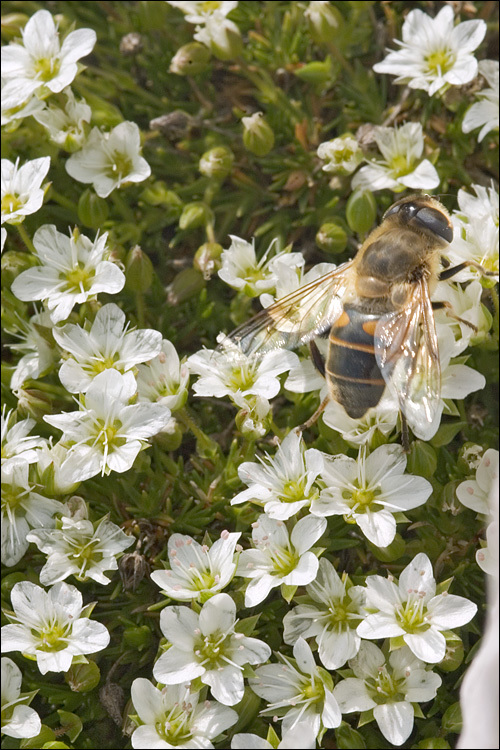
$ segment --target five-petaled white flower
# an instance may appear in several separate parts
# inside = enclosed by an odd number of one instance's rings
[[[45,109],[33,115],[36,120],[47,130],[50,140],[68,152],[72,152],[82,148],[86,135],[86,125],[91,122],[92,110],[83,99],[77,102],[72,91],[68,86],[63,92],[66,97],[66,103],[64,108],[49,104]]]
[[[379,446],[367,458],[365,450],[361,450],[357,460],[343,455],[333,456],[326,456],[321,476],[327,486],[311,504],[311,513],[321,516],[342,515],[348,523],[356,523],[370,541],[377,546],[386,547],[393,541],[396,533],[396,520],[393,514],[410,510],[426,502],[432,491],[432,484],[422,477],[405,474],[407,459],[402,447],[396,444]]]
[[[480,143],[488,132],[499,129],[499,62],[496,60],[483,60],[479,62],[479,70],[491,87],[483,89],[475,95],[480,100],[475,103],[467,110],[462,123],[462,129],[465,134],[481,126],[481,128],[477,138]]]
[[[413,655],[409,648],[405,646],[391,653],[387,661],[382,651],[374,644],[363,641],[357,656],[350,660],[349,665],[355,676],[344,679],[336,685],[333,692],[342,713],[373,711],[373,716],[381,732],[388,741],[394,745],[401,745],[411,734],[414,721],[414,710],[413,703],[425,702],[434,698],[442,681],[440,676],[427,669],[424,663]]]
[[[252,538],[255,549],[245,550],[240,553],[236,575],[250,578],[245,595],[245,607],[253,607],[265,600],[272,589],[283,584],[291,587],[306,585],[316,578],[319,563],[317,555],[310,549],[325,531],[327,524],[326,519],[309,515],[296,522],[290,534],[284,521],[277,521],[262,513],[257,523],[253,524]]]
[[[489,504],[489,497],[494,484],[498,480],[499,452],[494,449],[488,449],[485,452],[477,468],[475,479],[471,480],[467,480],[458,485],[456,492],[458,498],[463,505],[483,515],[489,515],[491,511]]]
[[[47,373],[58,358],[56,349],[50,341],[50,335],[45,337],[44,333],[49,334],[53,326],[49,311],[34,314],[27,322],[20,317],[15,324],[17,329],[11,333],[18,340],[7,345],[13,352],[18,352],[22,355],[14,369],[10,383],[11,390],[16,394],[26,381],[30,379],[37,379]]]
[[[463,22],[454,27],[454,12],[451,5],[445,5],[434,19],[418,9],[409,12],[402,28],[402,42],[396,41],[401,48],[397,51],[390,51],[384,60],[373,66],[374,72],[396,75],[395,84],[406,84],[411,88],[426,90],[431,97],[436,93],[442,93],[451,85],[461,86],[471,81],[477,74],[478,64],[472,52],[478,47],[485,35],[487,27],[483,20],[474,20]]]
[[[91,183],[99,197],[106,198],[113,190],[129,183],[143,182],[151,173],[151,169],[148,163],[140,154],[141,146],[139,129],[136,123],[129,121],[125,121],[116,126],[112,131],[105,133],[94,127],[82,149],[70,157],[66,163],[66,170],[73,179],[83,183]]]
[[[322,727],[333,728],[339,726],[341,719],[341,712],[332,691],[333,681],[329,673],[316,665],[311,649],[303,638],[299,638],[293,648],[294,660],[279,653],[278,657],[282,663],[266,665],[258,668],[255,677],[249,679],[250,686],[257,695],[270,703],[261,713],[275,715],[283,718],[282,731],[286,732],[292,729],[299,722],[306,724],[317,737]]]
[[[251,501],[263,506],[266,514],[271,518],[279,520],[286,520],[297,514],[303,508],[309,506],[312,500],[318,497],[319,489],[313,485],[323,467],[323,454],[315,449],[305,449],[302,437],[292,430],[285,438],[273,457],[266,455],[266,460],[260,459],[260,465],[254,462],[243,462],[238,468],[238,475],[243,482],[248,485],[248,489],[242,491],[231,500],[231,505]]]
[[[50,12],[42,9],[35,13],[27,22],[22,32],[22,44],[15,41],[2,48],[2,76],[8,81],[15,80],[19,90],[19,105],[25,101],[27,87],[31,86],[39,98],[45,98],[51,94],[60,92],[72,82],[78,72],[78,60],[91,52],[96,42],[96,32],[91,29],[81,29],[70,32],[61,44],[58,29]]]
[[[446,592],[436,595],[436,585],[430,560],[425,553],[418,553],[400,574],[398,586],[392,579],[386,579],[377,575],[369,575],[366,580],[366,605],[368,610],[373,608],[376,612],[367,616],[357,628],[358,636],[366,639],[395,638],[401,636],[406,644],[416,656],[424,662],[435,663],[442,661],[446,652],[446,639],[442,632],[468,623],[474,617],[478,606],[462,596],[451,595]]]
[[[361,586],[354,586],[345,574],[340,578],[332,564],[325,558],[320,558],[317,576],[314,581],[306,586],[308,601],[301,599],[302,603],[286,614],[283,621],[284,629],[284,643],[294,644],[300,636],[305,639],[314,637],[318,646],[318,654],[321,661],[327,669],[338,669],[344,665],[346,661],[356,655],[360,647],[361,639],[355,630],[364,616],[365,589]]]
[[[414,122],[408,122],[398,128],[378,126],[374,129],[374,137],[383,159],[367,159],[368,164],[360,169],[354,176],[351,183],[353,189],[357,188],[373,192],[382,189],[389,189],[395,192],[400,192],[408,188],[425,190],[436,188],[441,180],[435,168],[428,159],[422,159],[424,148],[424,140],[422,124]]]
[[[150,578],[160,587],[165,595],[173,599],[182,601],[197,600],[204,602],[227,586],[233,577],[237,566],[234,560],[235,548],[241,532],[231,533],[223,531],[220,538],[210,548],[206,545],[201,545],[189,536],[176,533],[171,535],[168,542],[168,555],[171,569],[153,571]]]
[[[36,711],[28,706],[37,691],[21,694],[22,674],[18,666],[9,657],[2,657],[1,662],[1,712],[2,718],[1,733],[9,737],[20,739],[25,739],[37,736],[41,730],[41,721]]]
[[[51,498],[43,496],[34,490],[36,486],[29,482],[29,463],[22,458],[6,462],[2,467],[1,532],[1,553],[2,561],[6,566],[11,567],[21,560],[29,545],[26,537],[30,529],[37,528],[51,528],[55,525],[54,514],[64,510],[63,504]]]
[[[121,473],[127,471],[133,464],[139,452],[147,446],[146,440],[167,427],[170,420],[170,410],[164,406],[146,403],[130,404],[130,399],[136,394],[136,383],[133,374],[129,372],[122,375],[114,370],[106,370],[95,377],[85,395],[85,402],[79,411],[43,417],[47,422],[63,432],[62,441],[69,449],[65,462],[69,470],[74,467],[73,482],[83,481],[99,473],[104,475],[114,471]],[[64,465],[60,470],[65,474]]]
[[[1,458],[2,470],[6,463],[12,461],[25,461],[29,464],[34,463],[38,460],[38,453],[40,448],[46,444],[46,439],[36,436],[28,436],[36,421],[30,418],[15,422],[13,416],[13,409],[6,413],[6,405],[4,404],[1,416]]]
[[[446,313],[446,310],[437,310],[435,318],[440,327],[447,326],[454,332],[455,340],[455,345],[452,356],[460,355],[467,347],[481,343],[486,337],[491,325],[491,316],[487,311],[481,300],[484,289],[478,280],[474,280],[465,286],[444,281],[438,283],[433,298],[442,302],[446,302],[450,304],[454,314],[462,320],[457,321]],[[471,325],[466,324],[460,321],[468,321]],[[470,326],[475,326],[476,331]]]
[[[34,543],[48,556],[47,561],[40,572],[40,584],[47,586],[64,580],[72,574],[80,581],[91,579],[103,585],[109,584],[112,580],[104,574],[104,570],[115,570],[119,567],[115,556],[121,553],[134,542],[134,538],[127,535],[115,524],[109,521],[107,517],[94,524],[90,520],[62,517],[59,528],[48,530],[38,528],[27,535],[28,542]]]
[[[132,748],[140,750],[149,750],[153,748],[160,750],[192,748],[213,748],[211,740],[237,722],[239,716],[234,710],[214,701],[200,701],[200,693],[191,693],[186,685],[169,685],[161,690],[153,686],[151,682],[144,678],[136,678],[132,684],[131,695],[133,703],[142,724],[136,728],[131,737]]]
[[[125,313],[115,304],[110,302],[98,311],[89,331],[77,325],[71,324],[53,328],[53,336],[66,358],[59,371],[59,378],[66,389],[72,393],[84,393],[92,382],[94,377],[105,370],[110,369],[123,373],[132,369],[137,363],[149,360],[159,354],[162,340],[161,332],[151,329],[128,330]]]
[[[266,643],[258,639],[246,636],[235,629],[236,621],[236,605],[228,594],[217,594],[204,604],[199,615],[187,607],[174,605],[163,609],[160,616],[160,626],[164,635],[171,645],[160,657],[153,668],[153,675],[160,682],[166,685],[174,685],[190,681],[199,677],[203,683],[210,686],[213,696],[221,703],[228,706],[235,705],[243,698],[244,689],[243,668],[246,664],[256,665],[265,662],[271,654],[271,649]]]
[[[24,220],[25,216],[36,212],[41,208],[45,192],[41,185],[47,174],[50,167],[50,156],[30,160],[19,167],[19,158],[13,163],[7,159],[1,159],[1,223],[19,224]]]
[[[29,581],[23,581],[14,585],[11,594],[11,600],[14,614],[6,613],[11,623],[2,628],[1,652],[20,651],[28,656],[35,657],[41,674],[49,672],[68,672],[74,657],[99,651],[108,645],[110,638],[107,628],[99,622],[91,621],[88,616],[94,605],[83,606],[82,596],[76,587],[62,582],[55,585],[48,592]]]
[[[363,152],[358,142],[352,135],[346,134],[331,140],[321,143],[317,150],[318,157],[325,162],[322,167],[323,171],[327,172],[338,173],[345,175],[354,172],[363,159]]]
[[[11,288],[13,293],[23,301],[44,300],[51,313],[51,322],[56,323],[67,319],[75,304],[82,304],[90,297],[100,292],[115,294],[123,288],[126,277],[116,264],[107,260],[107,232],[93,242],[75,229],[69,237],[57,231],[55,225],[44,225],[35,232],[33,242],[40,265],[23,271],[14,281]]]
[[[148,401],[158,403],[168,407],[173,412],[178,410],[184,406],[188,396],[189,370],[186,363],[181,363],[177,352],[174,346],[170,341],[163,339],[159,354],[148,362],[137,367],[137,377],[138,397],[139,401]]]

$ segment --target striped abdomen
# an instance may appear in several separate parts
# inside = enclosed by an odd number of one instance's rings
[[[344,408],[348,415],[354,418],[361,418],[370,407],[376,406],[380,400],[385,388],[385,382],[375,359],[374,346],[374,334],[376,326],[381,316],[376,314],[368,314],[354,305],[345,305],[343,313],[331,328],[329,335],[329,347],[325,365],[326,377],[333,391],[333,396]]]

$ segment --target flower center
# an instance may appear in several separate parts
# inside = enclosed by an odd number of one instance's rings
[[[37,78],[45,82],[49,81],[58,74],[60,66],[60,61],[56,58],[51,57],[47,58],[41,58],[36,61],[34,67],[37,74]]]
[[[284,577],[291,573],[296,567],[299,561],[299,558],[295,551],[283,548],[277,548],[272,551],[271,557],[274,565],[274,571],[279,577]]]
[[[51,625],[38,631],[32,631],[38,641],[37,644],[37,649],[46,652],[56,652],[62,650],[67,647],[67,633],[69,629],[69,626],[63,626],[57,623]]]
[[[282,492],[279,497],[280,501],[290,503],[306,499],[305,490],[305,486],[306,482],[304,478],[296,480],[289,480],[284,483]],[[320,494],[316,491],[313,496],[316,497]],[[313,498],[312,493],[308,496],[312,500]]]
[[[76,291],[80,292],[88,291],[89,287],[89,282],[94,274],[94,271],[89,271],[79,264],[68,272],[60,274],[60,278],[65,279],[70,291]]]
[[[212,13],[220,9],[221,4],[220,0],[207,0],[204,2],[200,3],[200,9],[203,14],[207,14]]]
[[[404,688],[405,678],[397,680],[389,671],[386,665],[379,667],[378,676],[365,679],[365,684],[370,695],[377,704],[382,704],[403,701],[405,694]]]
[[[174,746],[185,746],[192,738],[192,733],[190,729],[190,725],[192,710],[192,706],[184,702],[181,704],[176,704],[164,718],[162,721],[156,722],[155,727],[158,734],[168,745]]]
[[[20,209],[24,204],[24,203],[18,196],[11,193],[6,193],[1,200],[1,208],[2,214],[14,213]]]
[[[235,390],[240,390],[245,391],[255,384],[255,373],[253,367],[245,365],[242,365],[233,369],[227,382],[228,386]]]
[[[390,165],[393,171],[398,177],[403,176],[409,173],[414,169],[411,163],[405,155],[395,155],[391,160]]]
[[[116,362],[120,359],[118,353],[114,353],[113,355],[96,360],[92,364],[92,369],[95,374],[98,374],[104,371],[104,370],[112,368],[117,369],[122,373],[122,368],[116,366]]]
[[[381,494],[381,489],[378,487],[369,488],[363,487],[359,487],[359,483],[356,479],[354,482],[354,489],[344,489],[342,492],[343,499],[346,500],[350,507],[352,513],[364,513],[370,510],[377,510],[376,498]]]
[[[209,636],[200,636],[195,646],[194,652],[200,664],[206,667],[207,670],[217,669],[227,664],[227,660],[223,645],[228,634],[220,631],[216,631]]]
[[[428,55],[425,59],[428,74],[440,76],[442,75],[452,68],[455,62],[456,58],[452,51],[447,49],[440,49]]]
[[[108,176],[114,180],[117,178],[122,179],[132,171],[132,160],[125,154],[115,151],[112,155],[110,162],[108,165]]]
[[[426,609],[423,598],[424,592],[416,593],[410,593],[406,602],[395,609],[395,614],[397,622],[409,633],[424,632],[430,628],[430,623],[426,622]]]

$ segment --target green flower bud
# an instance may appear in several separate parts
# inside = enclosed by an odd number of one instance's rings
[[[100,679],[100,669],[94,661],[88,661],[88,664],[80,664],[72,665],[68,671],[64,676],[65,681],[70,687],[73,692],[87,692],[94,689],[99,683]]]
[[[202,202],[193,202],[185,205],[179,220],[179,228],[182,230],[193,229],[213,223],[214,218],[213,213],[208,205]]]
[[[185,45],[180,48],[172,59],[169,69],[170,72],[179,75],[196,75],[205,71],[208,67],[211,55],[209,49],[204,45],[194,41]]]
[[[173,191],[168,189],[164,181],[156,181],[144,189],[141,194],[141,199],[150,206],[162,206],[179,212],[179,217],[182,210],[183,203],[180,197]]]
[[[153,277],[153,266],[151,261],[138,245],[131,249],[127,255],[125,263],[126,284],[126,288],[131,291],[138,292],[145,292],[150,288]]]
[[[339,254],[343,252],[347,244],[347,234],[341,226],[332,222],[327,222],[320,227],[315,239],[318,247],[326,252],[333,254]]]
[[[176,305],[189,299],[194,296],[198,296],[204,287],[205,283],[202,274],[194,268],[186,268],[181,271],[174,279],[168,288],[168,301],[171,306]]]
[[[213,273],[221,267],[220,257],[223,251],[222,245],[214,242],[208,242],[201,245],[196,252],[194,257],[193,264],[194,268],[202,272],[204,280],[209,280]]]
[[[304,64],[294,71],[295,76],[309,84],[320,86],[324,85],[328,82],[333,82],[334,76],[331,58],[327,57],[324,61],[314,61]]]
[[[265,120],[262,112],[257,112],[250,116],[241,118],[244,129],[243,136],[243,143],[246,149],[257,156],[264,156],[272,150],[275,140],[273,131],[269,125]]]
[[[346,206],[346,218],[348,225],[352,231],[364,236],[371,228],[375,220],[377,210],[375,198],[371,192],[359,190],[355,190],[350,196]]]
[[[378,547],[371,542],[367,542],[370,549],[377,559],[383,562],[392,562],[400,558],[405,553],[405,543],[400,534],[396,533],[395,537],[391,544],[386,547]]]
[[[240,32],[237,26],[233,22],[226,18],[221,19],[217,18],[208,19],[204,29],[200,30],[199,34],[203,36],[202,40],[209,48],[218,59],[225,61],[233,59],[241,55],[243,50],[243,44]]]
[[[337,747],[346,750],[357,750],[366,746],[363,736],[358,731],[354,729],[346,722],[342,721],[339,727],[335,731],[335,735],[337,743]]]
[[[183,436],[183,431],[180,425],[176,422],[173,432],[161,432],[154,436],[153,441],[156,444],[164,451],[175,451],[180,447]],[[187,390],[186,392],[186,400],[187,398]]]
[[[20,388],[18,392],[18,407],[19,413],[23,418],[32,417],[36,420],[42,420],[43,416],[54,413],[53,397],[48,393],[38,389],[32,388],[24,389]]]
[[[250,688],[246,688],[244,694],[243,698],[238,705],[238,712],[239,718],[236,724],[232,729],[235,733],[245,730],[257,718],[260,706],[260,700]]]
[[[201,158],[199,164],[199,169],[202,174],[208,177],[213,177],[222,181],[231,171],[234,159],[234,155],[229,148],[222,146],[217,146],[204,153]]]
[[[123,642],[126,647],[130,647],[140,652],[148,648],[152,642],[152,633],[150,628],[146,625],[126,628],[123,633]]]
[[[2,284],[5,288],[9,288],[16,277],[24,271],[34,266],[38,265],[36,257],[30,253],[11,250],[4,253],[1,259]]]
[[[313,40],[319,43],[328,42],[332,42],[335,32],[339,25],[339,21],[341,18],[340,13],[333,7],[329,1],[321,0],[320,1],[310,2],[308,7],[304,13],[308,20],[310,32]]]
[[[456,670],[462,664],[464,656],[464,647],[461,638],[456,634],[450,631],[444,633],[446,640],[446,650],[444,659],[439,664],[440,671],[451,672]]]
[[[109,213],[109,209],[106,200],[100,197],[91,189],[87,188],[83,192],[79,198],[77,211],[79,220],[84,226],[94,229],[100,229],[108,217]]]

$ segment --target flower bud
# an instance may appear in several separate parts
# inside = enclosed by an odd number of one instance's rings
[[[179,75],[196,75],[205,71],[208,67],[211,55],[209,49],[204,45],[194,41],[185,45],[180,48],[172,59],[169,69],[170,72]]]
[[[181,444],[183,436],[183,431],[178,422],[175,422],[175,426],[173,430],[168,432],[161,432],[155,435],[153,439],[154,444],[159,446],[164,451],[168,452],[177,450]],[[186,401],[187,399],[187,390],[186,392]]]
[[[17,393],[18,397],[18,413],[24,418],[31,417],[37,420],[41,420],[46,415],[53,413],[54,406],[52,398],[49,393],[33,388],[26,389],[20,388]]]
[[[332,37],[339,25],[340,15],[328,0],[311,1],[304,15],[308,18],[310,32],[313,39],[318,43],[327,42],[332,42]]]
[[[88,692],[92,690],[99,684],[100,678],[100,669],[94,661],[89,661],[85,664],[73,664],[70,668],[64,675],[65,682],[69,685],[72,691],[77,692]]]
[[[372,192],[360,190],[355,190],[351,195],[346,206],[346,218],[348,225],[352,231],[360,235],[364,235],[371,229],[376,217],[376,202]]]
[[[85,226],[94,229],[100,229],[108,217],[109,211],[107,201],[100,197],[91,189],[88,188],[84,190],[79,199],[77,208],[79,221]]]
[[[208,177],[212,177],[222,181],[226,177],[230,174],[235,156],[229,148],[222,146],[217,146],[204,153],[201,158],[199,164],[199,169],[202,174]]]
[[[155,181],[155,182],[144,189],[141,194],[141,199],[147,204],[153,206],[161,206],[171,210],[173,212],[177,212],[179,217],[182,211],[183,203],[180,197],[173,191],[168,189],[164,181]]]
[[[304,81],[312,85],[323,86],[328,82],[332,83],[335,77],[332,65],[331,58],[327,57],[324,61],[313,61],[302,65],[295,70],[294,71],[295,76]]]
[[[145,292],[150,288],[153,277],[153,266],[151,260],[142,250],[137,244],[136,246],[131,249],[127,255],[125,263],[126,285],[127,289],[134,292]]]
[[[204,28],[200,28],[194,37],[207,46],[218,59],[226,61],[240,56],[243,50],[243,44],[240,32],[236,24],[220,14],[221,13],[211,15],[207,20]]]
[[[369,548],[377,559],[383,562],[392,562],[398,559],[404,554],[406,545],[400,534],[396,533],[392,543],[385,547],[379,547],[368,541],[367,542]]]
[[[326,252],[333,254],[339,254],[343,252],[347,244],[347,234],[341,226],[332,222],[328,222],[321,226],[315,238],[317,246]]]
[[[168,303],[173,306],[181,303],[200,293],[204,287],[205,283],[202,274],[194,268],[186,268],[181,271],[174,279],[167,289],[168,293]]]
[[[208,280],[212,276],[214,272],[221,268],[220,256],[224,250],[220,244],[213,242],[208,242],[201,245],[195,253],[193,264],[194,268],[202,272],[204,280]]]
[[[193,202],[185,205],[179,220],[179,228],[182,230],[193,229],[213,223],[213,213],[207,204],[201,202]]]
[[[2,16],[2,38],[5,38],[5,41],[10,41],[20,36],[21,28],[22,30],[30,18],[25,13],[11,13]]]
[[[323,171],[337,173],[343,175],[353,173],[364,158],[363,152],[359,145],[358,141],[348,133],[332,140],[321,143],[317,150],[318,157],[324,161]]]
[[[242,123],[244,127],[243,138],[243,143],[246,149],[257,156],[264,156],[271,151],[274,145],[274,134],[271,128],[264,118],[262,112],[257,112],[250,116],[242,118]]]
[[[152,633],[150,627],[146,625],[126,628],[123,633],[123,643],[126,648],[132,648],[137,651],[141,652],[145,649],[149,648],[152,642]]]

